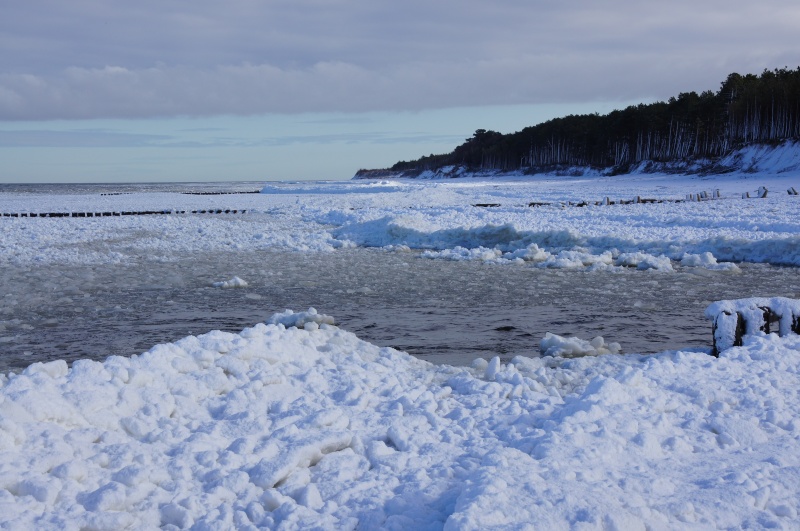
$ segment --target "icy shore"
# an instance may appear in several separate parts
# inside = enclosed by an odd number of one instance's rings
[[[547,339],[553,356],[477,362],[473,367],[436,366],[393,349],[377,347],[331,324],[332,319],[310,312],[280,315],[239,333],[212,332],[157,346],[138,356],[31,365],[20,374],[0,377],[0,527],[15,529],[285,528],[354,529],[520,529],[530,526],[553,529],[795,528],[800,507],[800,394],[800,337],[753,333],[715,359],[702,349],[616,356],[611,342]],[[0,265],[15,272],[71,264],[89,265],[73,282],[94,282],[90,268],[114,264],[145,272],[154,262],[174,267],[177,258],[254,255],[275,249],[302,258],[352,247],[377,247],[376,255],[396,256],[417,250],[414,260],[471,260],[522,273],[534,268],[586,270],[588,275],[632,274],[667,285],[677,272],[694,271],[698,277],[738,275],[736,261],[800,265],[800,201],[784,192],[800,175],[790,173],[714,177],[646,176],[445,182],[276,183],[253,195],[187,196],[176,193],[92,194],[0,194],[0,212],[141,210],[222,208],[247,209],[247,215],[176,215],[86,218],[2,218]],[[252,277],[228,270],[207,289],[245,297]],[[1,334],[9,336],[14,315],[29,292],[16,285],[3,296]],[[640,196],[671,200],[664,203],[569,206],[570,201]],[[721,189],[720,200],[676,202],[689,193]],[[741,199],[741,192],[770,187],[767,199]],[[509,281],[508,308],[525,292]]]
[[[800,266],[800,197],[786,194],[787,187],[800,188],[800,173],[778,175],[756,174],[707,178],[663,175],[434,182],[413,181],[278,183],[265,186],[261,194],[190,196],[174,193],[145,193],[113,196],[0,194],[0,213],[151,211],[217,209],[246,210],[245,214],[225,214],[71,218],[2,217],[0,264],[25,265],[47,263],[120,263],[142,255],[149,260],[168,261],[174,256],[219,251],[261,251],[274,249],[321,253],[349,247],[382,247],[389,251],[428,250],[427,258],[532,263],[541,268],[595,268],[634,267],[669,271],[679,261],[685,266],[713,269],[720,262],[760,262]],[[638,196],[666,201],[661,203],[594,205],[606,198],[629,201]],[[722,199],[710,201],[684,201],[686,195],[721,190]],[[763,186],[770,190],[767,199],[741,199],[743,193]],[[582,208],[568,204],[592,201]]]
[[[21,374],[0,380],[0,510],[3,526],[10,529],[211,528],[426,529],[548,528],[642,529],[773,527],[788,529],[796,525],[800,490],[800,428],[795,417],[800,405],[800,336],[749,335],[745,346],[728,349],[717,360],[704,352],[667,352],[651,356],[609,354],[582,358],[517,358],[505,366],[496,360],[473,369],[432,365],[391,349],[380,349],[329,323],[330,319],[313,313],[284,314],[237,334],[214,332],[158,346],[138,357],[76,362],[70,370],[63,361],[33,365]]]

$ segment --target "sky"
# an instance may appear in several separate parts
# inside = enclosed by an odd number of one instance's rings
[[[686,91],[717,90],[729,73],[759,73],[766,69],[800,66],[800,4],[793,0],[675,0],[668,2],[621,0],[402,0],[192,0],[29,0],[0,2],[0,182],[114,182],[348,179],[360,168],[385,167],[426,154],[448,152],[479,128],[509,133],[554,117],[591,112],[603,113],[635,103],[662,100]]]

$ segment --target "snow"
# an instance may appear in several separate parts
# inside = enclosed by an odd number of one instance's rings
[[[764,145],[752,145],[736,150],[723,158],[720,162],[721,165],[731,167],[745,173],[770,173],[774,174],[793,173],[800,171],[800,143],[793,141],[786,141],[776,146]]]
[[[631,267],[635,267],[640,270],[645,270],[652,269],[657,271],[668,272],[673,271],[670,259],[663,255],[657,256],[653,256],[649,254],[640,252],[624,253],[619,256],[616,261],[616,265]]]
[[[800,493],[800,339],[786,316],[797,310],[797,300],[771,298],[711,303],[707,316],[741,312],[749,317],[742,347],[723,343],[718,359],[706,349],[679,349],[648,355],[625,352],[618,343],[547,334],[530,340],[546,355],[475,361],[469,368],[437,365],[359,339],[316,310],[282,312],[238,333],[214,331],[155,346],[139,356],[33,364],[19,374],[0,374],[0,527],[11,529],[259,529],[525,529],[797,528]],[[114,196],[0,193],[0,213],[230,208],[246,214],[0,219],[0,264],[21,270],[63,264],[171,263],[177,257],[269,252],[334,253],[346,247],[380,247],[387,253],[416,253],[414,260],[480,260],[488,268],[586,269],[592,275],[648,275],[656,285],[686,269],[715,276],[736,274],[739,261],[800,266],[800,215],[797,196],[774,192],[799,185],[800,175],[787,163],[782,174],[746,173],[709,177],[662,175],[556,177],[360,183],[271,183],[261,194],[200,196],[153,192]],[[759,331],[757,318],[765,303],[781,315],[779,334]],[[593,205],[604,198],[629,199],[635,196],[669,200],[661,203]],[[720,199],[679,203],[687,193],[721,189]],[[245,285],[230,267],[219,275],[219,287]],[[741,199],[741,192],[770,188],[765,199]],[[592,202],[583,208],[568,203],[583,200]],[[732,332],[726,320],[717,332]]]
[[[753,335],[763,330],[778,333],[781,337],[800,331],[800,300],[790,299],[783,297],[752,297],[738,300],[720,300],[710,305],[705,312],[706,317],[713,321],[715,326],[714,335],[715,344],[718,350],[724,350],[734,346],[736,339],[737,326],[742,318],[743,333]],[[769,323],[774,319],[778,324],[777,330]]]
[[[50,263],[122,263],[140,258],[167,262],[188,254],[215,252],[261,252],[275,249],[302,252],[331,252],[348,247],[379,247],[397,251],[408,249],[430,251],[424,255],[432,259],[470,259],[482,261],[545,262],[541,267],[645,267],[669,272],[662,255],[678,266],[686,254],[710,256],[719,263],[758,262],[800,266],[800,200],[784,191],[800,184],[800,172],[778,174],[743,173],[710,177],[659,175],[469,179],[430,181],[272,183],[259,194],[203,196],[153,192],[102,196],[98,194],[0,194],[0,213],[238,210],[238,214],[179,214],[90,218],[3,218],[1,263],[20,265]],[[666,201],[661,203],[594,205],[606,198],[631,200],[636,196]],[[721,199],[685,202],[685,194],[721,189]],[[643,253],[654,258],[610,264],[604,253],[610,253],[615,262],[621,254]],[[762,185],[772,190],[765,199],[741,199],[742,192],[754,191]],[[684,262],[683,266],[708,268],[710,258]],[[478,204],[500,204],[493,208],[474,207]],[[590,203],[583,207],[568,205],[583,201]],[[581,257],[560,252],[583,252]],[[539,202],[546,206],[527,206]]]
[[[606,354],[618,354],[621,350],[621,346],[617,342],[606,343],[602,336],[598,336],[589,341],[574,337],[567,338],[553,334],[548,332],[540,343],[540,351],[543,356],[580,357],[585,356],[596,356]]]
[[[723,271],[738,272],[739,268],[735,264],[728,262],[719,263],[715,257],[709,252],[706,252],[698,254],[685,253],[681,259],[680,262],[682,266],[691,267],[702,267],[710,270]]]
[[[312,311],[280,314],[238,334],[213,332],[158,346],[138,356],[94,362],[36,364],[4,381],[0,390],[0,509],[4,526],[11,529],[146,528],[362,528],[479,529],[502,527],[654,529],[767,527],[790,528],[796,524],[800,461],[797,387],[800,382],[800,336],[748,335],[744,346],[725,350],[717,360],[704,352],[665,352],[654,356],[603,354],[604,340],[548,337],[542,341],[594,350],[589,357],[570,358],[567,352],[539,358],[519,357],[504,365],[497,357],[474,368],[438,367],[391,349],[377,347],[327,323],[328,318]]]

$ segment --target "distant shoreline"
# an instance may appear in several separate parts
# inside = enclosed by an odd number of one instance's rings
[[[509,170],[452,165],[429,169],[416,168],[399,170],[390,168],[382,169],[362,169],[357,171],[352,179],[441,179],[491,177],[521,177],[541,175],[560,177],[579,177],[648,174],[705,175],[713,175],[735,173],[749,174],[758,172],[781,173],[800,171],[800,142],[787,140],[776,145],[768,143],[754,143],[746,145],[715,159],[684,160],[668,162],[647,160],[628,167],[624,172],[614,166],[600,167],[560,164],[527,167]]]

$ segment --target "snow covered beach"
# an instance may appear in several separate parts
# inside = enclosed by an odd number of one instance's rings
[[[38,364],[0,381],[0,513],[7,528],[228,528],[232,527],[437,529],[538,528],[634,529],[796,527],[800,459],[798,373],[800,338],[753,335],[715,359],[699,349],[674,349],[654,355],[625,354],[578,358],[519,356],[505,364],[498,358],[468,367],[436,366],[397,351],[375,347],[314,313],[277,315],[240,333],[215,332],[193,335],[131,358]],[[361,246],[379,247],[389,254],[417,251],[416,260],[472,260],[502,268],[591,271],[591,275],[634,275],[661,280],[690,270],[702,275],[736,276],[739,261],[800,266],[799,200],[784,193],[793,176],[736,175],[708,180],[670,176],[450,182],[302,183],[269,185],[261,195],[201,196],[146,192],[115,196],[7,193],[0,195],[0,211],[32,212],[222,208],[248,209],[245,215],[172,215],[107,218],[2,218],[3,267],[33,270],[44,265],[170,263],[176,256],[283,251],[326,254]],[[720,201],[571,207],[558,202],[645,197],[672,199],[719,187]],[[766,199],[739,199],[762,184],[772,190]],[[23,289],[6,298],[7,316],[22,303]],[[784,296],[799,298],[800,288],[790,275]],[[220,282],[247,274],[231,271]]]
[[[215,332],[159,346],[141,356],[75,363],[70,371],[63,361],[33,366],[2,385],[0,502],[5,528],[113,529],[118,528],[252,528],[401,529],[568,528],[645,529],[770,527],[796,527],[800,458],[797,424],[800,338],[755,337],[717,359],[700,352],[668,352],[653,356],[603,356],[588,358],[519,358],[504,366],[495,361],[475,369],[434,366],[394,350],[377,348],[340,329],[311,321],[301,328],[262,324],[237,334]]]

